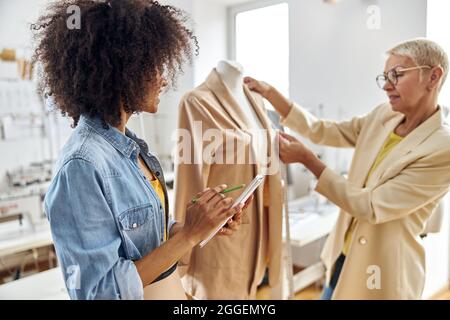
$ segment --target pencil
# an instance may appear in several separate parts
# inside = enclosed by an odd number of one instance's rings
[[[235,191],[241,189],[245,187],[245,184],[242,184],[240,185],[225,189],[219,193],[223,194]],[[197,199],[196,197],[192,199],[192,203],[196,203],[198,201],[198,197]]]

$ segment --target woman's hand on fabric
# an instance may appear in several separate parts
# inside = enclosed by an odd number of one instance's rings
[[[279,134],[279,146],[280,158],[283,162],[287,164],[292,163],[303,163],[307,154],[311,152],[306,146],[297,139],[290,135],[280,131]]]
[[[263,81],[259,81],[251,77],[246,77],[244,78],[244,82],[248,87],[249,89],[258,93],[265,97],[267,96],[271,88],[271,86],[270,85]]]
[[[304,165],[308,170],[312,172],[318,180],[326,168],[326,165],[315,154],[296,138],[285,133],[279,132],[280,159],[285,163],[300,163]]]

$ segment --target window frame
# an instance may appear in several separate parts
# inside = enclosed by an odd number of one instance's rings
[[[230,60],[236,60],[236,39],[237,41],[236,32],[236,18],[238,14],[244,12],[267,7],[271,6],[285,3],[290,7],[289,1],[283,0],[262,0],[258,1],[255,1],[248,3],[231,6],[227,9],[228,35],[228,39],[227,43],[228,51],[227,55]],[[289,34],[289,43],[291,43],[291,31]],[[290,16],[290,9],[289,14]]]

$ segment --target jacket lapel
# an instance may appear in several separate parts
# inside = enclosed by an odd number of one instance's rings
[[[263,127],[263,128],[267,130],[271,128],[271,126],[270,121],[262,108],[262,104],[257,102],[255,98],[248,88],[248,86],[244,85],[243,87],[245,95],[246,95],[251,105],[255,111]]]
[[[375,170],[370,178],[370,182],[374,183],[379,181],[383,173],[392,166],[393,163],[398,162],[398,159],[414,150],[435,131],[441,127],[443,119],[442,114],[442,109],[440,108],[437,112],[406,136],[397,146],[393,148],[391,152],[386,156]],[[390,132],[391,132],[396,128],[394,127]]]
[[[225,111],[236,124],[239,128],[243,130],[247,130],[249,126],[248,121],[240,106],[238,104],[232,95],[230,91],[223,82],[220,77],[215,68],[214,68],[206,80],[205,84],[209,88],[221,105]]]
[[[377,125],[377,130],[374,130],[372,141],[367,141],[370,145],[365,147],[366,152],[360,155],[360,160],[356,165],[360,167],[354,177],[356,185],[363,186],[367,183],[369,173],[374,163],[379,152],[380,151],[389,135],[402,120],[404,115],[398,114],[393,117],[391,117],[385,121]]]

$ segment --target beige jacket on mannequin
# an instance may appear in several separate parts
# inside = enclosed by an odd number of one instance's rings
[[[239,230],[231,236],[216,236],[203,248],[195,247],[190,256],[182,262],[187,263],[187,270],[182,279],[187,293],[197,299],[255,299],[257,285],[262,281],[266,268],[269,267],[269,280],[271,285],[275,285],[280,279],[282,223],[281,224],[282,194],[281,179],[276,165],[278,158],[274,151],[268,147],[268,154],[274,162],[263,186],[257,188],[254,201],[244,212]],[[247,158],[252,151],[251,143],[246,144],[241,150],[236,148],[249,138],[249,122],[214,68],[204,83],[182,98],[179,111],[179,129],[189,134],[183,139],[191,145],[189,152],[192,159],[206,153],[223,156],[222,164],[201,159],[191,163],[180,163],[176,165],[175,186],[175,219],[183,222],[186,205],[194,195],[206,188],[226,183],[230,187],[244,183],[249,184],[256,175],[263,169],[261,164],[236,159],[246,154]],[[260,120],[268,135],[268,141],[275,141],[276,134],[271,128],[270,121],[265,111],[261,96],[251,92],[244,86],[245,94],[257,113]],[[208,129],[217,129],[223,136],[224,142],[211,145]],[[227,195],[236,198],[240,195],[239,190]],[[234,146],[225,143],[226,139],[235,140]]]
[[[402,120],[404,115],[392,111],[390,104],[383,104],[365,116],[340,123],[318,119],[295,104],[282,123],[318,144],[336,147],[353,147],[355,152],[347,180],[327,167],[319,178],[316,190],[342,209],[336,225],[327,240],[321,256],[327,270],[327,283],[329,283],[335,261],[342,252],[345,234],[353,216],[357,220],[349,250],[333,295],[332,299],[421,299],[425,277],[425,254],[420,235],[424,232],[428,220],[441,199],[449,189],[450,181],[450,128],[440,110],[404,138],[385,158],[366,181],[367,176],[376,157],[387,137]]]

